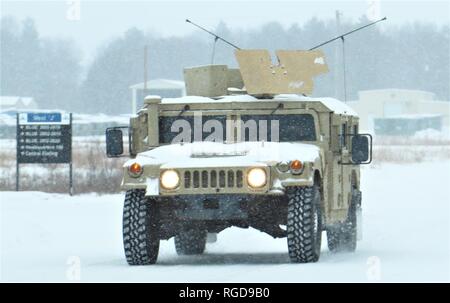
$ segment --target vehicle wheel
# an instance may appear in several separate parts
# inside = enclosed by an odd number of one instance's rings
[[[190,228],[182,231],[176,235],[174,240],[175,244],[176,251],[178,255],[191,255],[202,254],[205,249],[207,237],[207,231],[205,230]]]
[[[318,262],[320,255],[322,227],[321,205],[320,207],[321,196],[319,186],[315,185],[311,187],[292,187],[287,190],[288,202],[287,238],[289,255],[291,262],[301,263]]]
[[[123,241],[126,259],[129,265],[144,265],[153,264],[156,262],[159,250],[159,245],[160,241],[158,233],[159,227],[158,208],[155,200],[145,197],[145,190],[130,190],[126,192],[123,213]]]
[[[331,252],[352,252],[356,250],[357,242],[357,210],[360,206],[361,198],[361,192],[355,187],[353,187],[352,192],[352,199],[348,213],[347,220],[343,223],[331,228],[327,230],[327,241],[328,247]]]

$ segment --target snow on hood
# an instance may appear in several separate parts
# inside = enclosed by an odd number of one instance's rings
[[[270,164],[274,165],[279,162],[297,159],[306,162],[315,161],[319,156],[319,149],[316,145],[301,143],[273,142],[245,142],[230,144],[211,142],[193,142],[195,143],[175,144],[161,146],[149,151],[141,153],[135,158],[128,161],[123,165],[128,166],[135,161],[143,165],[161,165],[161,168],[220,167],[259,166]]]

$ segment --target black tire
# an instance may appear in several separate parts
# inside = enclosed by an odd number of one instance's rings
[[[327,230],[327,242],[329,250],[334,253],[339,252],[355,252],[357,245],[357,217],[356,213],[359,206],[360,208],[361,198],[361,193],[356,187],[352,187],[352,200],[348,211],[348,215],[346,221],[336,226],[332,227]]]
[[[206,230],[198,229],[194,228],[190,228],[182,231],[178,233],[175,237],[175,245],[176,251],[178,255],[195,255],[202,254],[205,249],[207,237],[207,233]]]
[[[315,185],[311,187],[292,187],[287,189],[288,203],[287,238],[288,249],[291,262],[298,263],[318,262],[320,256],[322,227],[322,219],[320,201],[321,203],[321,196],[319,187]]]
[[[147,265],[156,263],[159,250],[159,245],[160,241],[158,233],[159,229],[157,204],[154,199],[146,198],[144,190],[130,190],[126,192],[123,213],[123,241],[126,259],[129,265]]]

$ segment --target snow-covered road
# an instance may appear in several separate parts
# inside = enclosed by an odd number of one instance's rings
[[[121,236],[122,195],[83,195],[72,197],[65,195],[34,192],[1,192],[1,256],[0,281],[70,281],[78,278],[82,281],[155,281],[159,282],[234,281],[377,281],[450,281],[450,162],[432,162],[412,165],[385,165],[364,168],[362,185],[363,195],[364,239],[360,242],[356,253],[330,254],[324,240],[320,262],[312,264],[289,264],[285,239],[274,240],[269,236],[255,230],[229,229],[218,235],[218,242],[208,245],[204,256],[180,257],[176,255],[172,240],[162,242],[158,263],[153,266],[129,267],[124,259]]]

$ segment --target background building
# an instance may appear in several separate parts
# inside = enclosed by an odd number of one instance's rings
[[[143,82],[130,86],[132,93],[132,103],[131,107],[132,111],[132,114],[135,114],[138,108],[140,108],[143,104],[144,97],[148,95],[157,95],[163,98],[172,98],[181,97],[186,95],[185,84],[183,81],[163,79],[154,79],[154,80],[147,81],[146,89]]]
[[[387,135],[411,135],[417,131],[429,128],[440,130],[448,130],[450,125],[450,101],[445,101],[435,100],[435,95],[430,92],[416,90],[396,89],[381,89],[377,90],[368,90],[358,92],[359,100],[355,101],[349,101],[348,105],[352,107],[360,116],[360,130]]]
[[[10,111],[31,110],[36,109],[39,107],[32,97],[10,96],[0,96],[0,110],[1,112]]]

